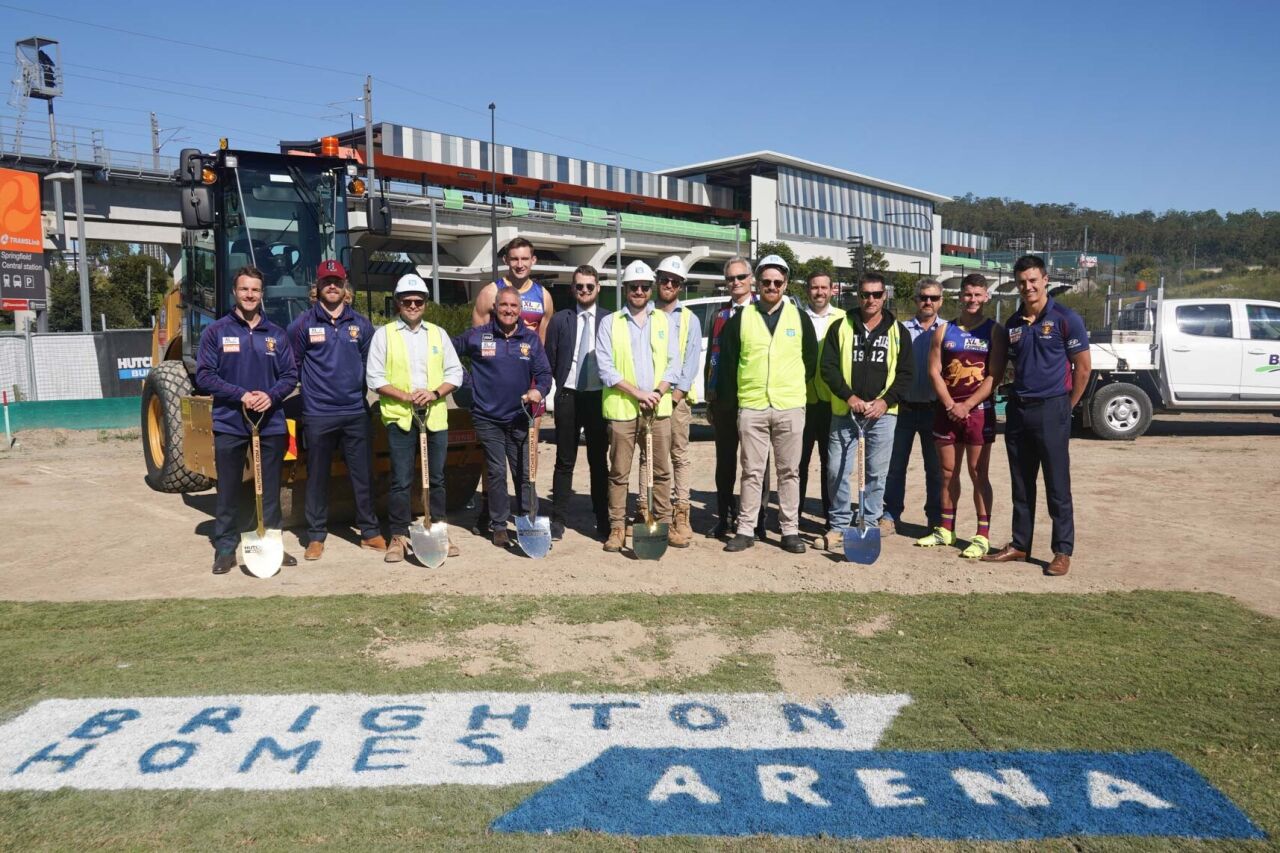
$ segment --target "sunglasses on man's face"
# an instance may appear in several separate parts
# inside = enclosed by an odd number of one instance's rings
[[[425,304],[425,300],[416,298],[401,298],[400,303],[403,307],[412,308],[423,307]]]
[[[783,279],[760,279],[760,286],[763,288],[767,288],[774,289],[786,287],[786,281]]]
[[[939,295],[934,295],[922,294],[917,296],[917,300],[925,302],[940,302],[942,297]]]
[[[586,283],[575,283],[574,287],[579,292],[592,293],[595,289],[597,284],[590,282]]]
[[[887,291],[881,290],[876,291],[860,291],[858,295],[860,299],[881,299],[885,297]]]
[[[673,276],[663,276],[658,278],[657,282],[659,286],[666,285],[680,286],[681,280]]]
[[[652,286],[650,283],[629,283],[627,286],[628,290],[635,292],[647,292],[651,290]]]
[[[724,280],[728,283],[733,283],[745,281],[747,279],[751,277],[751,273],[743,273],[745,274],[731,275],[726,275]]]

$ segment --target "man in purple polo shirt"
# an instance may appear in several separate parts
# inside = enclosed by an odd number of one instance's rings
[[[370,424],[366,398],[365,366],[374,330],[369,320],[352,309],[348,301],[347,272],[339,260],[321,261],[317,271],[317,300],[311,309],[296,318],[287,331],[301,381],[307,461],[306,512],[309,539],[303,557],[310,562],[322,558],[327,534],[329,473],[334,449],[340,443],[352,487],[362,548],[384,552],[386,548],[372,502]]]
[[[510,467],[515,488],[517,513],[525,512],[521,488],[528,478],[528,444],[529,422],[527,410],[543,400],[550,389],[552,373],[538,334],[520,322],[521,303],[519,291],[513,287],[503,287],[496,293],[492,321],[469,329],[452,340],[458,357],[469,357],[473,424],[486,457],[485,481],[488,495],[491,535],[494,545],[505,548],[510,543],[508,527],[510,504],[507,489],[507,468]]]
[[[246,416],[262,419],[260,430],[264,525],[271,530],[281,528],[280,483],[282,462],[287,441],[285,417],[281,404],[297,385],[296,365],[285,330],[268,319],[262,311],[263,272],[247,265],[236,272],[234,288],[235,307],[203,331],[197,352],[196,388],[213,396],[212,406],[217,494],[213,542],[215,549],[213,574],[225,574],[236,565],[235,551],[239,540],[236,512],[251,432]],[[283,566],[296,566],[296,559],[285,552]]]
[[[1047,503],[1052,523],[1052,560],[1043,572],[1049,576],[1067,575],[1074,546],[1074,526],[1068,450],[1072,412],[1085,391],[1091,368],[1088,334],[1079,315],[1048,297],[1048,278],[1043,259],[1028,254],[1015,261],[1014,274],[1023,302],[1007,323],[1009,360],[1014,369],[1014,381],[1006,412],[1005,442],[1010,468],[1013,513],[1011,541],[1003,549],[982,558],[988,563],[1028,560],[1033,540],[1037,476],[1043,467]]]

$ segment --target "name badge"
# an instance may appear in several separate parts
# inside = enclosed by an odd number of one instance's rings
[[[308,327],[309,338],[311,343],[323,343],[325,339],[325,327]]]
[[[231,337],[222,337],[222,351],[225,353],[238,353],[240,350],[240,338],[232,336]]]

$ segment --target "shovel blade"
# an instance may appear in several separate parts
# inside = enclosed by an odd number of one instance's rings
[[[537,516],[531,519],[527,516],[521,515],[515,518],[517,538],[518,543],[527,556],[533,559],[540,559],[546,557],[552,546],[549,517],[543,516]]]
[[[421,521],[414,521],[409,528],[410,540],[414,555],[425,567],[433,569],[443,565],[448,555],[448,528],[444,522],[435,522],[428,527]]]
[[[242,562],[252,575],[259,578],[270,578],[277,574],[281,568],[284,550],[281,530],[267,529],[260,537],[256,531],[245,532],[241,537],[241,546]]]
[[[659,560],[667,550],[669,527],[667,523],[655,523],[646,524],[636,524],[632,530],[632,548],[638,560]]]
[[[859,524],[845,529],[843,535],[843,548],[845,559],[850,562],[867,565],[875,563],[881,552],[881,538],[878,526],[867,526]]]

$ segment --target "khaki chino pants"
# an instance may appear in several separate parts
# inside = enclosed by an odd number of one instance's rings
[[[609,451],[610,466],[608,499],[610,526],[624,526],[631,470],[637,445],[643,448],[645,419],[637,418],[626,421],[609,421],[610,446]],[[669,522],[672,516],[671,497],[671,453],[672,417],[652,419],[653,483],[654,519],[659,522]]]
[[[692,409],[686,399],[673,404],[673,411],[670,418],[671,428],[672,501],[674,505],[688,504],[690,499],[689,475],[690,467],[688,451],[692,418]],[[641,444],[639,500],[642,510],[646,500],[647,461]]]
[[[765,497],[762,493],[765,472],[771,448],[776,469],[780,528],[784,536],[798,534],[799,512],[799,465],[805,421],[805,407],[782,410],[770,408],[761,410],[740,409],[738,416],[740,455],[740,511],[737,534],[753,536],[758,514]]]

